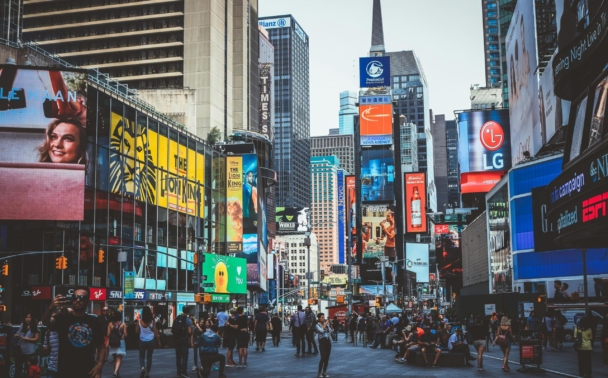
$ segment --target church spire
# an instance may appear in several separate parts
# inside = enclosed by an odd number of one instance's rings
[[[372,34],[372,38],[370,51],[370,55],[384,55],[385,50],[382,17],[381,5],[380,0],[373,0],[373,13]]]

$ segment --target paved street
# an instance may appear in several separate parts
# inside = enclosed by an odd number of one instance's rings
[[[485,371],[479,372],[474,368],[427,368],[396,363],[393,352],[388,350],[364,348],[360,346],[355,347],[345,343],[343,333],[337,343],[333,343],[328,373],[333,378],[342,378],[359,376],[378,377],[410,376],[429,377],[455,377],[472,376],[493,377],[502,373],[502,355],[499,348],[490,347],[490,352],[484,355],[484,363]],[[318,363],[319,359],[318,355],[298,358],[294,356],[294,349],[291,345],[291,338],[285,334],[280,347],[274,349],[270,340],[265,352],[256,352],[254,347],[249,349],[248,368],[226,368],[226,376],[231,377],[239,376],[248,378],[309,377],[316,377]],[[573,350],[571,344],[566,344],[561,352],[543,352],[543,368],[548,369],[546,374],[526,374],[527,376],[534,375],[549,377],[569,376],[574,377],[578,375],[576,355]],[[175,354],[173,349],[155,350],[151,378],[175,377]],[[122,377],[137,377],[140,369],[137,360],[137,351],[128,351],[121,372]],[[608,376],[608,366],[601,364],[601,351],[595,350],[593,358],[593,368],[594,376]],[[519,358],[515,348],[510,359],[511,375],[525,375],[516,371],[520,367],[516,362]],[[112,375],[111,366],[104,367],[104,378]],[[189,368],[193,366],[192,353],[189,359]],[[211,377],[218,377],[218,372],[212,372]],[[190,371],[190,377],[195,378],[195,373]]]

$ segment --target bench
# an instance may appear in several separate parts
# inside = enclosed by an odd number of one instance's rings
[[[443,367],[462,367],[466,365],[465,357],[464,353],[453,353],[446,351],[442,351],[441,355],[437,363],[438,366]],[[425,362],[421,351],[417,351],[415,355],[410,353],[410,357],[408,360],[408,364],[413,363],[417,364],[419,366],[425,366]],[[435,357],[435,353],[431,353],[427,352],[427,359],[431,365]]]

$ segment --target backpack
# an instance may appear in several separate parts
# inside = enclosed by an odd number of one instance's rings
[[[171,332],[173,336],[182,338],[188,336],[188,330],[187,319],[185,315],[179,315],[175,320],[172,325]]]
[[[219,352],[217,344],[217,339],[214,335],[214,337],[209,337],[204,334],[202,334],[199,339],[199,352],[200,354],[211,355],[218,354]]]
[[[122,323],[120,322],[117,327],[116,325],[111,329],[109,337],[109,346],[115,348],[120,347],[121,341],[120,327]]]

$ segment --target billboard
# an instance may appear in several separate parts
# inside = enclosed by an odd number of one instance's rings
[[[422,282],[424,283],[429,282],[429,244],[423,243],[406,243],[406,259],[405,261],[406,269],[412,272],[416,273],[416,282]]]
[[[511,166],[511,133],[508,110],[502,110],[475,111],[458,113],[459,147],[458,153],[461,172],[477,172],[503,170],[508,170]]]
[[[229,253],[242,252],[244,243],[243,236],[243,175],[242,158],[239,156],[228,156],[226,159],[226,168],[227,172],[226,179],[227,184],[226,193],[227,199],[226,203],[227,219],[227,247]]]
[[[258,24],[266,29],[272,29],[290,27],[291,25],[291,20],[290,16],[285,18],[263,19],[258,20]]]
[[[395,229],[395,210],[394,206],[386,204],[362,204],[362,244],[363,258],[376,258],[380,256],[386,256],[393,260],[396,258],[395,239],[396,234]]]
[[[540,78],[539,85],[539,99],[540,121],[540,129],[541,147],[545,145],[562,126],[566,126],[568,122],[570,109],[570,101],[563,100],[556,96],[554,90],[554,79],[553,62],[555,58],[555,53],[551,58]]]
[[[499,293],[512,292],[513,274],[513,266],[511,249],[510,222],[508,195],[508,187],[506,184],[496,190],[486,201],[488,224],[488,241],[490,272],[490,287],[491,293]]]
[[[361,195],[362,201],[394,201],[394,179],[395,171],[393,151],[386,149],[379,150],[363,149],[361,152]]]
[[[338,230],[338,256],[340,265],[345,263],[345,233],[346,231],[345,222],[345,172],[342,170],[338,170],[337,175],[338,204],[337,206],[338,218],[337,222]]]
[[[461,174],[460,186],[461,186],[461,194],[476,193],[487,193],[500,181],[505,171],[500,171],[472,172],[466,172]]]
[[[383,57],[361,57],[359,62],[360,74],[360,87],[362,88],[386,86],[390,86],[390,57],[385,56]]]
[[[534,9],[534,1],[521,1],[516,5],[506,38],[509,109],[509,113],[511,125],[511,154],[512,166],[524,159],[523,153],[527,151],[532,157],[538,152],[541,146],[541,130],[538,93],[539,93],[537,68],[536,31]]]
[[[357,224],[356,215],[356,207],[357,201],[355,175],[347,175],[345,178],[346,212],[346,220],[348,236],[350,243],[348,247],[350,251],[351,263],[355,263],[361,259],[361,256],[357,256],[356,241]]]
[[[207,278],[202,282],[205,284],[213,284],[212,288],[205,291],[216,293],[245,294],[247,291],[247,265],[245,259],[232,257],[223,255],[211,254],[204,254],[205,260],[203,264],[202,271],[203,276]]]
[[[265,135],[271,142],[273,139],[273,118],[274,112],[272,111],[273,101],[273,90],[272,92],[273,85],[272,81],[273,75],[273,68],[271,63],[260,63],[259,68],[259,77],[260,81],[259,85],[260,89],[260,101],[259,110],[260,118],[259,125],[261,134]]]
[[[444,279],[462,278],[463,267],[462,266],[462,252],[460,240],[460,236],[464,226],[453,224],[447,224],[443,225],[437,225],[434,227],[443,226],[442,229],[448,231],[441,234],[436,234],[435,244],[436,254],[436,261],[439,272],[439,278]]]
[[[80,221],[84,219],[84,200],[85,170],[90,162],[92,146],[88,142],[88,136],[96,136],[95,126],[87,129],[87,77],[85,71],[32,67],[21,67],[13,65],[0,65],[0,203],[0,219]]]
[[[405,173],[405,192],[406,214],[406,232],[411,233],[427,233],[426,204],[426,173],[422,172],[418,173]]]
[[[448,234],[449,232],[449,225],[447,224],[436,224],[434,227],[434,233],[437,235],[441,235]]]
[[[301,207],[276,207],[275,217],[276,217],[277,232],[286,232],[297,233],[310,231],[310,209]]]
[[[554,239],[558,236],[557,225],[550,221],[547,215],[547,206],[549,203],[549,198],[545,195],[546,186],[534,188],[531,190],[532,198],[533,225],[534,235],[534,248],[535,252],[540,252],[551,251],[557,249],[554,244]]]
[[[392,144],[392,131],[393,111],[391,102],[387,104],[378,103],[365,105],[360,104],[359,109],[359,128],[361,139],[361,145],[388,145]]]

